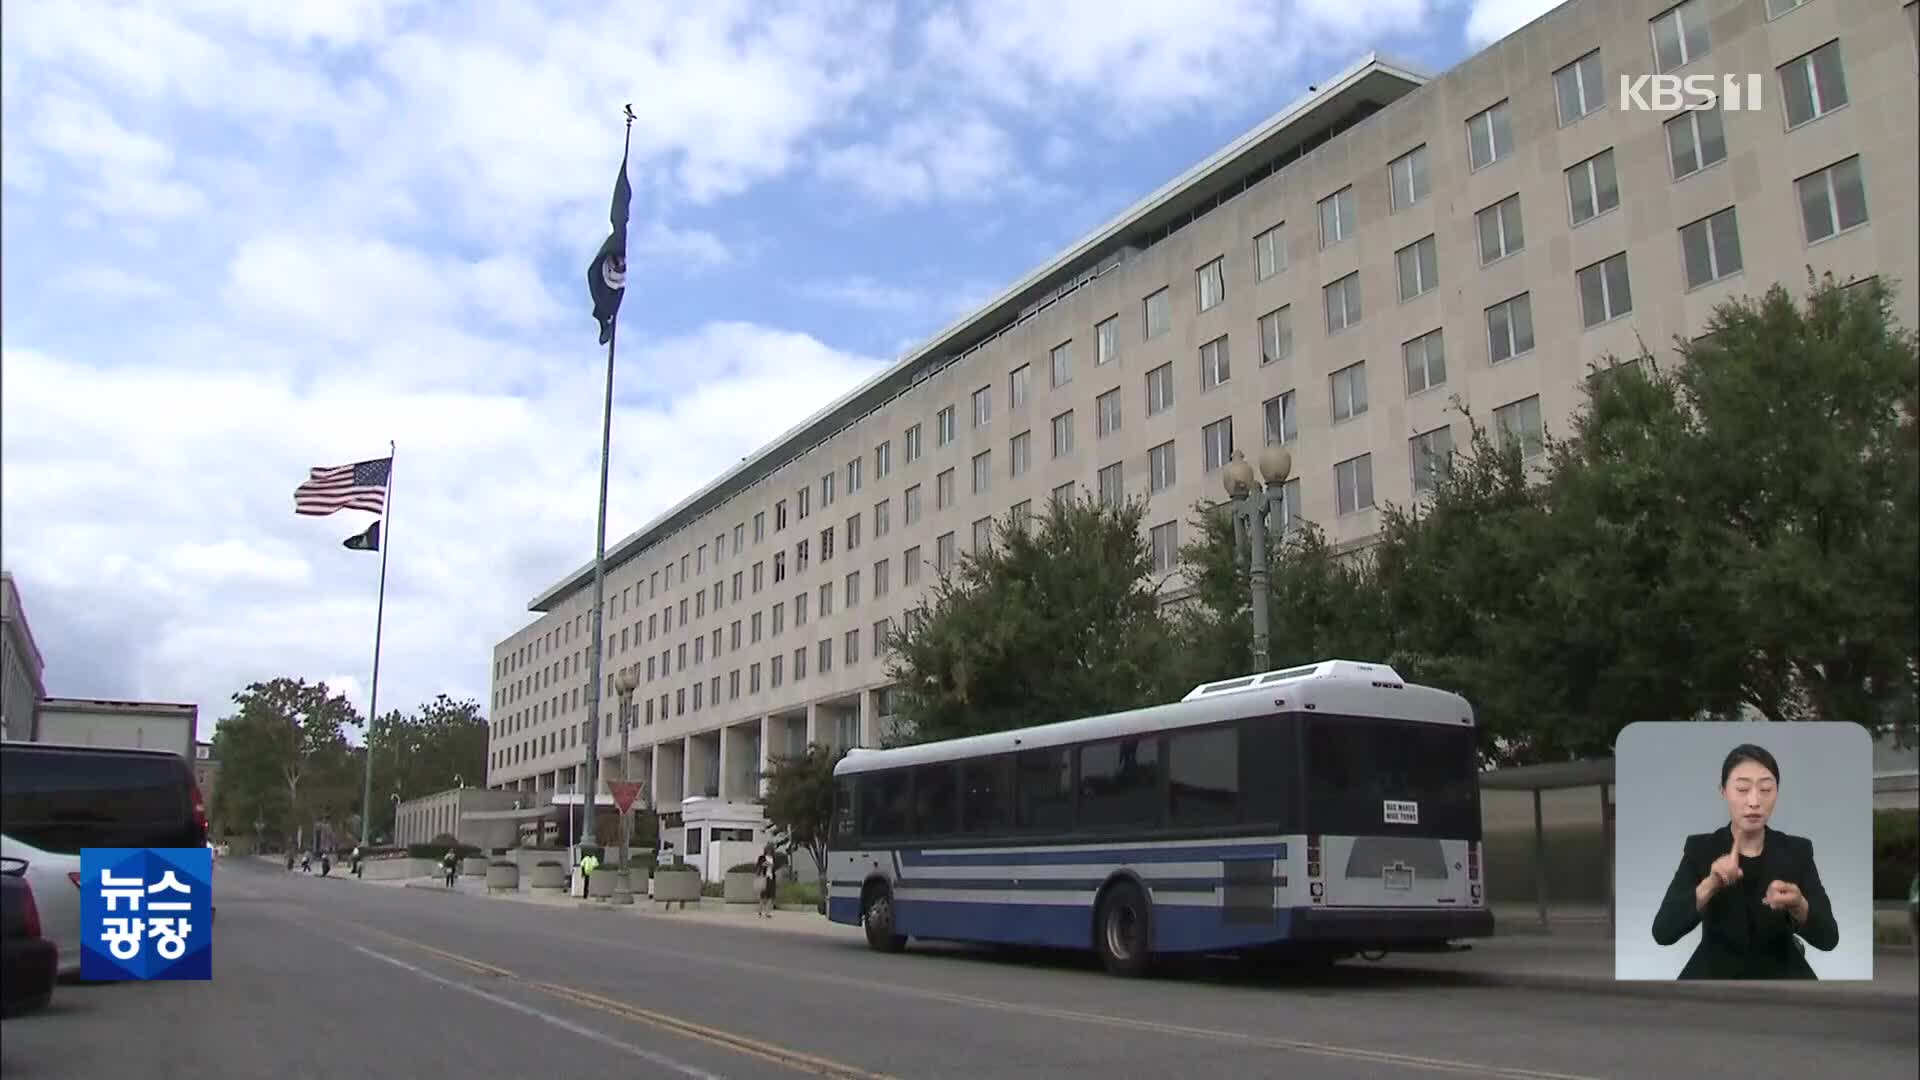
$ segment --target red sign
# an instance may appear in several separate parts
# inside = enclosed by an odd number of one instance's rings
[[[609,781],[608,786],[617,809],[623,814],[629,811],[642,791],[644,784],[639,781]]]

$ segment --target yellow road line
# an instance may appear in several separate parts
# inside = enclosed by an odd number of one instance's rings
[[[804,971],[745,960],[710,957],[673,949],[615,941],[615,948],[806,979],[889,995],[919,998],[948,1004],[1125,1029],[1144,1030],[1216,1042],[1258,1047],[1451,1073],[1505,1077],[1514,1080],[1599,1080],[1585,1075],[1454,1060],[1159,1022],[1135,1017],[1072,1010],[1033,1003],[1013,1002],[827,972]],[[608,945],[598,940],[542,928],[532,934],[562,940]]]
[[[556,984],[533,982],[526,985],[555,997],[669,1030],[814,1075],[852,1080],[893,1080],[884,1074],[872,1072],[727,1031],[702,1025],[574,988]]]
[[[728,966],[782,972],[885,994],[910,996],[968,1007],[1233,1044],[1439,1072],[1524,1080],[1598,1080],[1586,1075],[1487,1064],[1160,1022],[1139,1018],[994,999],[828,973],[799,973],[750,961],[722,960]],[[883,1076],[779,1047],[556,984],[528,982],[528,986],[586,1005],[618,1013],[630,1019],[672,1030],[819,1075],[881,1080]],[[425,951],[484,974],[519,979],[512,972],[376,929],[358,928]],[[626,946],[669,955],[690,956],[674,950]],[[571,940],[588,940],[549,931],[545,935]]]
[[[843,1080],[894,1080],[885,1074],[869,1071],[753,1038],[626,1003],[561,984],[527,980],[509,970],[372,927],[355,926],[360,930],[429,954],[481,974],[513,981],[543,994],[651,1026],[804,1073]]]

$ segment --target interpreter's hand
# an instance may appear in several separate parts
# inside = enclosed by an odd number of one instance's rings
[[[1804,922],[1807,904],[1806,897],[1796,884],[1779,880],[1775,880],[1769,883],[1763,901],[1770,909],[1787,913]]]
[[[1739,881],[1743,874],[1740,863],[1737,835],[1735,835],[1730,852],[1716,859],[1711,866],[1710,874],[1715,883],[1715,891],[1728,887]]]

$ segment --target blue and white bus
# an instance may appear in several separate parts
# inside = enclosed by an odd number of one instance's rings
[[[1154,954],[1246,952],[1338,959],[1360,952],[1446,948],[1449,940],[1492,935],[1481,870],[1481,824],[1473,710],[1457,693],[1407,683],[1383,664],[1332,661],[1201,685],[1178,703],[915,746],[851,752],[838,764],[828,867],[828,916],[835,922],[864,926],[869,946],[892,953],[912,938],[1092,949],[1115,974],[1140,974]]]

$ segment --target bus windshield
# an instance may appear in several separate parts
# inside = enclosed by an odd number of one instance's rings
[[[1477,840],[1481,834],[1474,729],[1424,722],[1341,716],[1311,716],[1306,722],[1304,772],[1306,831],[1339,835],[1391,834]],[[1397,821],[1389,827],[1383,808],[1388,801],[1417,804],[1417,822]]]

